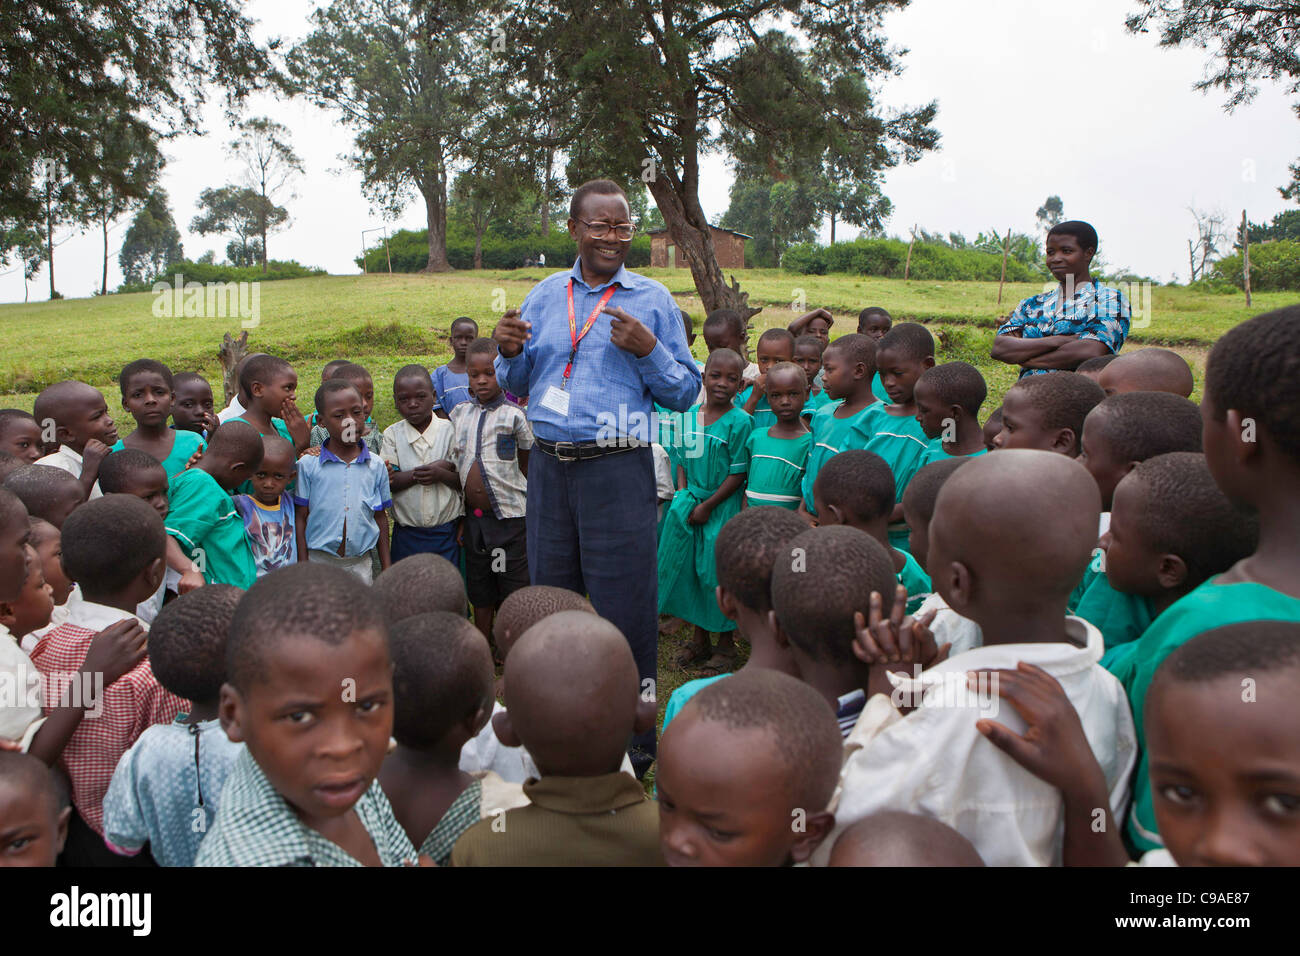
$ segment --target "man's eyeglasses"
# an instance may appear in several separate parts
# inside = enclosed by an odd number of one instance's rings
[[[607,238],[612,232],[617,239],[624,242],[631,241],[635,233],[635,226],[631,223],[621,223],[612,225],[605,222],[589,222],[585,220],[577,219],[587,227],[588,234],[593,238],[598,239]]]

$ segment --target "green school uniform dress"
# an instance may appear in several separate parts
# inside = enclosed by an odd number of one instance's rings
[[[674,615],[711,632],[733,631],[737,625],[720,612],[714,592],[718,582],[713,548],[722,526],[740,510],[744,488],[720,502],[704,525],[691,525],[687,519],[694,508],[712,495],[730,475],[745,475],[749,467],[749,440],[753,426],[751,417],[735,406],[706,428],[700,424],[701,404],[695,405],[686,416],[673,459],[686,471],[687,487],[677,491],[666,512],[658,546],[658,579],[659,613]]]
[[[982,447],[977,451],[965,456],[954,456],[944,450],[942,436],[929,441],[927,448],[917,469],[934,462],[959,457],[977,457],[988,453],[988,449]]]
[[[1110,584],[1106,575],[1102,573],[1092,576],[1073,613],[1095,625],[1102,633],[1106,650],[1139,639],[1156,618],[1150,600],[1146,597],[1118,592]]]
[[[197,432],[175,429],[171,431],[175,437],[171,451],[161,462],[169,481],[176,475],[185,470],[186,464],[195,452],[206,447],[204,440]],[[126,448],[124,440],[120,440],[111,447],[110,451],[115,452]]]
[[[854,427],[858,434],[845,447],[862,448],[880,455],[889,465],[894,475],[896,487],[896,500],[901,501],[908,483],[921,465],[929,443],[915,416],[900,416],[887,413],[884,403],[876,403],[869,407]],[[905,522],[899,521],[889,525],[889,540],[892,547],[907,553],[909,529]]]
[[[256,580],[258,572],[242,519],[231,497],[210,474],[198,467],[180,472],[169,484],[170,510],[165,523],[167,533],[176,538],[184,553],[200,564],[207,583],[223,583],[247,590]]]
[[[833,414],[844,404],[842,399],[829,401],[814,414],[810,424],[812,444],[801,488],[805,509],[814,515],[813,487],[818,473],[827,460],[844,450],[863,447],[865,436],[855,430],[855,425],[869,415],[880,403],[873,403],[855,415],[840,419]]]
[[[759,397],[754,411],[751,416],[753,420],[755,429],[769,427],[777,422],[775,414],[772,410],[765,394]],[[752,391],[755,386],[751,385],[740,392],[733,400],[733,404],[737,407],[743,409],[751,396]]]
[[[749,468],[745,492],[749,506],[772,505],[794,510],[798,507],[802,482],[812,442],[812,431],[807,431],[792,439],[773,438],[768,427],[755,427],[749,438]]]
[[[905,565],[897,574],[898,581],[905,587],[907,593],[906,614],[914,614],[933,590],[930,577],[909,552],[903,551],[905,558]]]
[[[1208,580],[1160,614],[1140,638],[1107,651],[1100,663],[1123,684],[1132,706],[1139,747],[1139,759],[1133,786],[1134,802],[1126,827],[1127,836],[1134,846],[1143,851],[1161,848],[1155,819],[1145,744],[1144,716],[1145,696],[1158,667],[1170,653],[1195,636],[1224,625],[1259,620],[1300,621],[1300,600],[1256,582],[1218,583],[1217,577]]]

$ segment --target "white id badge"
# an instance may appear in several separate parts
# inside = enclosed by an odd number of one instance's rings
[[[567,391],[553,385],[548,387],[540,402],[540,406],[555,412],[560,415],[567,418],[569,414],[570,395]]]

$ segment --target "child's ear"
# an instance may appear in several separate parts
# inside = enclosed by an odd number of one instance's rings
[[[973,581],[968,567],[962,562],[953,561],[945,568],[940,570],[946,581],[949,593],[944,597],[951,608],[959,612],[970,605],[973,598]]]
[[[654,730],[657,714],[657,701],[653,698],[648,699],[639,695],[634,726],[634,731],[637,735],[648,733]]]
[[[157,558],[146,567],[145,572],[152,591],[156,592],[161,584],[165,576],[167,568],[165,558]]]
[[[13,604],[8,602],[0,602],[0,625],[11,630],[16,624],[16,610]]]
[[[935,358],[931,355],[927,355],[922,360],[922,364],[923,368],[928,369],[935,367]]]
[[[1186,563],[1181,557],[1173,554],[1161,554],[1157,574],[1157,579],[1163,589],[1172,590],[1183,586],[1187,580],[1188,570]]]
[[[478,707],[467,715],[463,725],[470,739],[475,738],[486,725],[492,716],[492,701],[490,697]]]
[[[492,715],[491,721],[495,735],[504,746],[511,747],[520,747],[522,743],[513,727],[508,711],[502,711]]]
[[[1078,437],[1072,428],[1062,428],[1057,431],[1051,442],[1051,450],[1072,457],[1077,457],[1079,449]]]
[[[1226,412],[1226,424],[1229,431],[1234,457],[1239,464],[1244,464],[1259,451],[1259,443],[1256,439],[1256,424],[1252,419],[1250,431],[1251,437],[1249,441],[1246,437],[1245,419],[1239,411],[1231,409]]]
[[[246,741],[242,729],[242,724],[244,719],[242,698],[236,688],[231,683],[224,683],[221,688],[218,709],[218,714],[221,726],[226,733],[229,740],[236,743]]]
[[[60,812],[56,822],[56,830],[55,849],[56,855],[61,854],[65,846],[72,808],[71,806],[67,806]]]
[[[778,620],[774,610],[768,610],[768,621],[770,629],[778,647],[782,649],[788,649],[789,645],[789,638],[782,628]]]
[[[817,848],[828,836],[835,826],[835,816],[827,810],[808,816],[805,822],[805,830],[799,838],[791,848],[791,858],[797,863],[806,862]]]
[[[838,506],[828,504],[826,508],[834,520],[833,524],[842,525],[847,524],[842,511]]]
[[[715,596],[719,609],[725,617],[733,621],[738,621],[739,608],[736,600],[729,590],[720,585],[715,588]]]

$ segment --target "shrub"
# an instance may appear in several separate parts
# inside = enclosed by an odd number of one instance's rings
[[[1251,246],[1251,291],[1300,291],[1300,241],[1276,240]],[[1214,263],[1212,278],[1231,283],[1238,288],[1244,288],[1242,255],[1238,252]]]
[[[823,246],[808,243],[792,246],[783,254],[782,265],[786,269],[807,274],[846,273],[901,278],[907,266],[907,244],[899,239],[860,239]],[[972,280],[995,281],[1001,276],[1002,259],[1000,255],[971,248],[956,249],[943,245],[928,243],[913,244],[909,277],[922,280]],[[1006,264],[1006,279],[1013,282],[1036,281],[1044,278],[1046,273],[1010,257]]]
[[[270,281],[301,278],[328,274],[324,269],[303,266],[295,261],[269,260],[267,273],[263,274],[259,265],[245,267],[183,260],[171,265],[160,274],[143,283],[126,283],[118,288],[117,292],[150,292],[155,283],[175,284],[175,276],[180,275],[184,283],[196,282],[201,283]]]
[[[483,237],[482,262],[484,269],[512,269],[524,267],[525,261],[535,259],[539,253],[545,253],[548,267],[563,268],[571,265],[577,253],[576,244],[564,233],[556,231],[547,237],[539,235],[510,238],[487,234]],[[390,256],[392,272],[417,272],[425,268],[428,262],[428,245],[427,230],[400,230],[389,237],[387,256],[383,243],[366,251],[364,260],[366,272],[388,272]],[[447,241],[448,260],[454,269],[471,270],[474,265],[474,237],[449,230]],[[626,265],[633,268],[648,266],[650,261],[650,238],[644,234],[635,237],[630,244]],[[359,256],[355,261],[359,268],[363,261]]]

